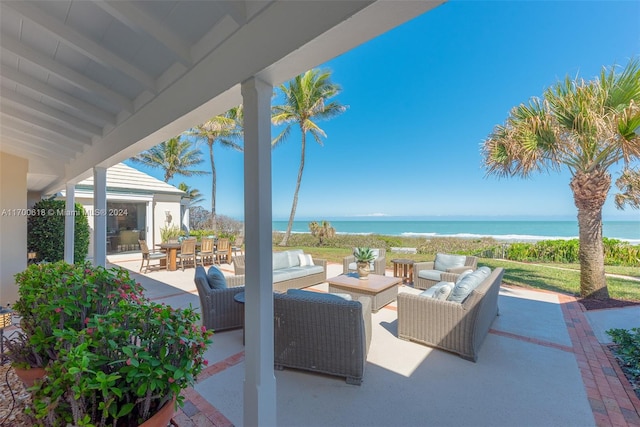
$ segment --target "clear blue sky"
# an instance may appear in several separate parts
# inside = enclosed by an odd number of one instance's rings
[[[321,66],[333,71],[333,81],[343,87],[336,99],[349,107],[343,115],[320,124],[327,134],[323,148],[311,140],[307,145],[307,154],[296,216],[296,220],[392,216],[455,219],[497,218],[575,219],[577,212],[573,202],[568,171],[539,174],[530,179],[486,177],[479,148],[496,124],[502,124],[512,107],[542,93],[545,88],[568,75],[591,79],[605,66],[628,63],[629,58],[640,55],[640,1],[545,1],[541,2],[497,1],[485,2],[451,1]],[[292,132],[287,142],[273,151],[273,219],[288,219],[300,160],[300,134]],[[215,145],[218,176],[217,213],[239,218],[243,217],[243,154]],[[614,187],[603,210],[604,220],[640,220],[640,212],[629,209],[618,211],[613,204]],[[176,177],[170,182],[175,185],[182,181],[200,190],[207,198],[202,205],[210,209],[211,177]],[[163,173],[132,165],[161,179]],[[209,169],[206,144],[203,148],[204,168]]]

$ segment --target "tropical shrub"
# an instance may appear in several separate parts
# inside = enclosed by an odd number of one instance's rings
[[[631,330],[621,329],[611,329],[606,331],[611,337],[616,346],[613,351],[616,358],[622,362],[622,366],[626,373],[636,379],[640,379],[640,328],[632,328]]]
[[[316,237],[318,240],[318,245],[322,247],[324,239],[329,239],[335,236],[335,228],[331,226],[330,222],[324,220],[319,223],[315,221],[309,222],[308,226],[312,236]]]
[[[74,215],[74,262],[81,262],[85,260],[88,251],[90,231],[86,213],[82,205],[76,203],[74,212],[66,213],[66,202],[62,200],[46,199],[36,203],[30,211],[27,222],[27,243],[28,251],[37,253],[37,260],[51,262],[63,260],[64,256],[64,241],[65,215]]]
[[[177,310],[150,301],[142,294],[142,286],[130,278],[128,271],[120,268],[107,269],[86,264],[73,265],[59,262],[31,266],[16,276],[20,297],[13,308],[22,317],[21,325],[30,345],[45,359],[46,377],[32,388],[33,406],[31,413],[42,426],[124,426],[139,425],[164,405],[184,402],[179,392],[192,384],[207,362],[202,358],[212,333],[197,325],[200,317],[193,309]]]
[[[160,230],[161,239],[163,243],[165,243],[172,239],[176,239],[183,234],[179,227],[177,226],[167,226],[165,227],[161,227]]]
[[[519,261],[546,262],[571,263],[579,263],[579,239],[572,239],[570,240],[546,240],[533,243],[513,243],[509,245],[507,252],[507,259]],[[614,239],[603,238],[605,265],[640,266],[640,246],[634,246],[626,242]]]

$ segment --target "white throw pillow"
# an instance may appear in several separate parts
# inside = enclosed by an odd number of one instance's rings
[[[452,291],[454,286],[453,284],[449,282],[445,282],[446,284],[439,287],[438,289],[433,296],[433,299],[438,300],[447,300],[448,297]]]
[[[298,257],[300,262],[300,266],[311,266],[315,265],[310,254],[298,254]]]
[[[449,295],[454,286],[454,283],[441,281],[424,291],[419,294],[420,295],[439,300],[446,299]],[[443,297],[439,294],[447,295]]]

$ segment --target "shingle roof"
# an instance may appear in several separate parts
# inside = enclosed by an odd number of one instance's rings
[[[124,190],[137,193],[160,193],[185,194],[184,192],[175,187],[138,170],[123,163],[120,163],[108,168],[106,176],[107,190]],[[77,187],[93,187],[93,176],[78,183]]]

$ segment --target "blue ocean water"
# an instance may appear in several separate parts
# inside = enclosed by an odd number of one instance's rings
[[[354,234],[374,234],[419,237],[453,237],[466,238],[491,237],[503,241],[533,241],[553,239],[569,239],[578,237],[578,228],[577,221],[448,221],[394,220],[329,220],[337,233]],[[640,244],[640,221],[604,221],[603,226],[603,236],[627,241],[633,244]],[[309,232],[308,225],[310,221],[294,221],[292,232]],[[273,221],[273,231],[286,231],[287,221]]]

